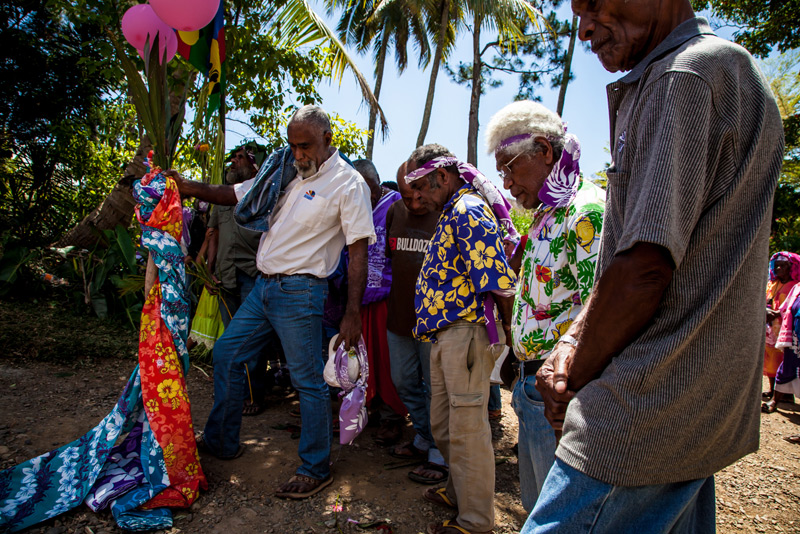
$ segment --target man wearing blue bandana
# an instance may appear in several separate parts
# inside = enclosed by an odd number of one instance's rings
[[[457,518],[428,526],[428,534],[472,533],[491,532],[494,525],[494,460],[488,416],[489,378],[502,342],[509,338],[512,300],[516,276],[508,264],[503,245],[504,224],[510,224],[504,198],[489,181],[472,166],[459,161],[441,145],[426,145],[415,150],[408,160],[405,180],[411,187],[415,199],[428,209],[442,211],[418,278],[415,302],[417,321],[412,334],[419,340],[433,342],[430,354],[431,398],[430,413],[432,434],[451,470],[446,488],[430,489],[423,494],[426,499],[458,510]],[[493,301],[498,304],[504,335],[498,334],[493,309]],[[508,238],[518,239],[512,225]]]
[[[524,251],[518,251],[522,262],[512,320],[512,335],[514,351],[518,359],[519,378],[513,388],[512,405],[519,419],[519,472],[522,503],[528,513],[533,509],[546,476],[555,459],[556,441],[553,430],[546,418],[541,396],[535,387],[537,371],[557,343],[566,341],[561,336],[580,312],[592,288],[599,246],[605,198],[603,190],[580,176],[579,166],[580,146],[576,137],[566,133],[560,117],[540,104],[529,101],[519,101],[508,105],[494,115],[487,127],[486,142],[489,153],[493,154],[504,186],[525,209],[533,209],[533,219]],[[503,365],[512,364],[509,357]]]

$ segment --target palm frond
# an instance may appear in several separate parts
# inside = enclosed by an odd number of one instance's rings
[[[331,65],[333,78],[340,82],[343,77],[345,70],[351,70],[361,90],[363,99],[367,102],[369,106],[378,111],[382,132],[386,132],[387,120],[367,81],[347,52],[343,43],[325,23],[313,10],[306,0],[288,0],[277,17],[277,22],[281,28],[281,45],[288,47],[297,47],[308,44],[321,42],[329,47],[332,53]]]

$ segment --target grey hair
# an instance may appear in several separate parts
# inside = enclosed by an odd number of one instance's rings
[[[364,178],[373,182],[378,185],[380,185],[380,178],[377,170],[373,162],[367,159],[360,159],[353,161],[353,166],[358,173]]]
[[[308,123],[318,128],[323,134],[332,131],[329,117],[326,111],[319,106],[311,105],[307,105],[298,109],[293,115],[289,122],[290,125],[295,122],[302,123]]]
[[[535,102],[526,100],[511,103],[500,110],[492,117],[487,127],[485,136],[487,152],[491,154],[496,152],[501,143],[505,140],[516,135],[529,134],[533,136],[513,144],[499,151],[503,154],[511,156],[527,153],[535,154],[544,150],[544,144],[535,142],[534,137],[545,137],[553,148],[554,156],[556,160],[560,159],[564,146],[565,138],[565,132],[561,118],[554,112]]]
[[[434,159],[441,157],[456,157],[447,148],[439,144],[433,143],[417,147],[409,157],[409,161],[415,161],[417,168]],[[433,173],[426,174],[426,177],[431,189],[436,189],[440,186]],[[443,168],[447,171],[457,175],[459,174],[457,165],[451,165]]]

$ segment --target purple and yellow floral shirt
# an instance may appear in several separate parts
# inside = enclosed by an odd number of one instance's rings
[[[474,323],[484,323],[484,296],[489,291],[513,290],[516,277],[509,265],[503,249],[502,233],[496,217],[484,198],[470,184],[464,184],[445,205],[430,243],[418,278],[415,299],[416,323],[413,333],[414,337],[423,341],[434,341],[436,331],[460,319]]]

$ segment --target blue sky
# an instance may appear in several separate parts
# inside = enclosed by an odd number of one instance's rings
[[[605,86],[624,74],[609,73],[602,67],[596,57],[579,43],[576,47],[573,63],[574,80],[569,84],[562,117],[568,124],[569,131],[577,135],[582,144],[581,169],[586,176],[603,169],[610,158],[608,153],[609,125]],[[420,126],[430,72],[418,69],[414,61],[401,76],[388,60],[380,101],[389,124],[389,133],[385,139],[377,138],[372,158],[383,180],[394,179],[398,167],[414,149]],[[447,147],[459,157],[466,161],[469,88],[454,83],[442,69],[438,76],[430,126],[425,143],[436,142]],[[323,82],[318,89],[323,98],[323,108],[363,128],[368,125],[368,109],[362,102],[360,91],[351,73],[346,73],[341,84]],[[494,113],[513,100],[518,84],[517,77],[503,76],[504,86],[488,90],[481,98],[479,121],[481,126],[486,125]],[[471,62],[471,34],[464,31],[449,61],[455,67],[459,61]],[[485,153],[482,128],[479,132],[479,169],[499,184],[493,157]],[[537,91],[543,105],[555,111],[558,97],[558,89],[551,89],[547,80]],[[370,83],[374,83],[372,58],[353,54],[356,63]],[[244,130],[235,124],[228,131],[227,146],[234,146],[241,136],[230,130]],[[558,11],[562,19],[571,18],[571,11],[568,2]],[[325,13],[322,3],[311,1],[321,15]],[[335,26],[335,20],[324,14],[329,26]]]

